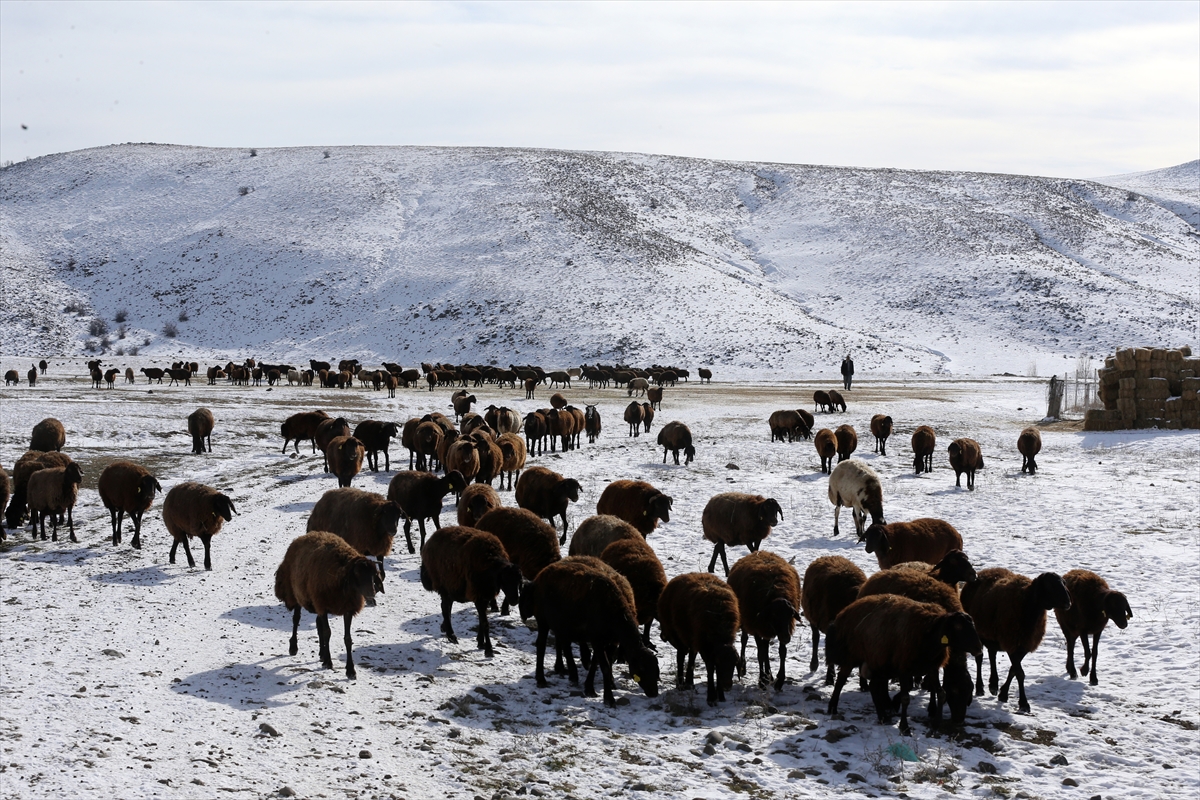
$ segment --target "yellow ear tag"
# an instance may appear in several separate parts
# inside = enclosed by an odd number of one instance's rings
[[[632,678],[635,682],[640,684],[641,679],[640,676],[636,674],[632,676]]]
[[[941,636],[941,644],[946,645],[950,644],[947,636],[943,636],[942,638]]]

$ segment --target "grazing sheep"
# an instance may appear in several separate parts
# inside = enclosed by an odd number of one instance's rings
[[[332,439],[326,449],[330,470],[337,478],[340,487],[349,487],[353,479],[361,470],[364,452],[362,443],[352,436],[344,435]]]
[[[773,412],[769,418],[769,426],[771,430],[771,441],[784,441],[793,442],[799,438],[808,439],[811,435],[811,429],[814,421],[812,415],[806,411],[799,409],[795,410],[781,410]]]
[[[312,444],[312,453],[317,452],[316,441],[317,430],[322,421],[329,419],[328,413],[320,410],[292,414],[281,424],[281,433],[285,440],[281,453],[285,453],[289,442],[294,442],[294,452],[298,453],[298,445],[300,440],[309,440]]]
[[[832,412],[832,406],[829,394],[826,391],[816,390],[813,395],[814,403],[814,410],[826,412]]]
[[[882,505],[882,490],[879,476],[863,461],[856,459],[849,459],[838,464],[830,476],[828,494],[830,501],[835,506],[835,520],[833,536],[838,536],[840,531],[838,521],[840,510],[843,506],[851,508],[856,531],[859,541],[863,540],[865,517],[869,512],[873,525],[885,523]]]
[[[967,438],[961,438],[953,441],[948,447],[949,461],[956,474],[956,487],[961,487],[961,477],[964,472],[967,476],[967,488],[973,492],[975,481],[975,471],[985,468],[979,444],[975,440]]]
[[[1009,655],[1010,667],[1007,678],[999,693],[999,702],[1007,702],[1010,684],[1015,676],[1018,682],[1020,711],[1030,712],[1024,685],[1025,674],[1021,662],[1025,655],[1037,649],[1045,633],[1046,611],[1050,609],[1069,609],[1071,605],[1070,593],[1063,579],[1053,572],[1045,572],[1033,580],[1003,568],[989,568],[978,572],[976,581],[967,584],[961,595],[962,606],[974,620],[983,644],[988,650],[990,669],[989,688],[992,694],[997,694],[996,652],[1001,648]],[[983,695],[982,670],[982,654],[976,656],[976,695]]]
[[[674,577],[660,593],[658,605],[661,638],[677,649],[676,688],[681,689],[694,687],[694,666],[697,653],[703,658],[707,672],[707,704],[713,706],[725,699],[724,692],[732,688],[733,674],[739,663],[738,651],[734,643],[740,626],[738,599],[732,588],[721,579],[709,573],[688,573]],[[685,654],[687,658],[686,671],[684,662]]]
[[[837,452],[837,440],[834,431],[823,427],[814,437],[814,444],[821,463],[821,472],[826,473],[831,473],[833,468],[833,460]]]
[[[627,396],[633,396],[635,393],[639,395],[645,395],[646,391],[649,387],[649,383],[647,379],[642,377],[637,377],[630,380],[627,385]]]
[[[211,453],[211,433],[215,424],[214,418],[210,410],[202,407],[191,413],[187,418],[187,429],[192,438],[192,454],[204,454],[207,441],[207,451]]]
[[[844,413],[847,409],[845,401],[840,392],[830,389],[827,394],[829,398],[831,410],[839,410]]]
[[[893,421],[890,416],[881,414],[876,414],[871,417],[870,428],[872,434],[875,438],[875,452],[886,457],[886,442],[892,433]]]
[[[1069,609],[1055,608],[1054,613],[1066,640],[1067,650],[1067,671],[1071,679],[1077,678],[1074,660],[1075,643],[1077,638],[1082,638],[1084,660],[1079,672],[1088,676],[1090,663],[1090,684],[1098,685],[1097,664],[1099,638],[1108,621],[1112,621],[1121,629],[1125,629],[1133,615],[1127,599],[1123,593],[1109,589],[1107,582],[1096,573],[1075,568],[1062,576],[1070,595],[1071,605]],[[1090,649],[1088,638],[1090,634],[1093,638]]]
[[[602,423],[601,416],[595,404],[585,405],[585,430],[590,443],[595,443],[602,430]]]
[[[195,482],[186,482],[177,485],[168,492],[163,502],[162,513],[165,526],[174,539],[169,555],[169,563],[174,564],[177,548],[182,542],[189,567],[195,567],[195,561],[191,553],[188,538],[199,537],[205,548],[204,568],[211,571],[210,545],[212,537],[220,531],[225,521],[231,520],[237,512],[232,500],[226,495],[209,486]]]
[[[582,488],[576,479],[565,478],[560,474],[544,467],[536,466],[525,471],[518,479],[515,490],[515,498],[519,507],[527,509],[553,524],[556,517],[561,516],[563,521],[563,531],[559,544],[566,542],[568,524],[566,511],[569,502],[577,502]]]
[[[328,451],[331,442],[339,437],[350,436],[351,430],[347,420],[341,416],[336,418],[323,420],[318,425],[314,439],[316,446],[323,454],[324,471],[328,474],[331,470],[331,461]]]
[[[917,428],[912,435],[911,444],[914,454],[914,470],[916,474],[933,472],[933,455],[936,445],[936,438],[934,430],[930,426],[922,425]]]
[[[649,433],[651,428],[651,425],[655,416],[655,412],[652,406],[646,402],[642,402],[643,412],[643,416],[644,432]],[[665,455],[664,457],[664,464],[665,462]]]
[[[385,457],[385,472],[390,470],[390,460],[389,449],[391,441],[399,435],[399,428],[396,423],[372,420],[367,420],[358,424],[353,431],[353,436],[363,444],[369,469],[374,472],[378,472],[378,464],[377,460],[378,452],[382,451]]]
[[[1041,438],[1040,433],[1036,428],[1027,427],[1020,434],[1017,443],[1017,447],[1023,458],[1022,473],[1035,474],[1037,467],[1035,456],[1041,451]],[[969,486],[973,483],[969,475]]]
[[[631,538],[617,539],[604,548],[599,558],[628,580],[634,593],[637,622],[643,629],[642,640],[644,645],[654,650],[650,637],[651,624],[657,615],[658,599],[667,583],[665,572],[655,552],[639,534]]]
[[[440,515],[445,495],[451,492],[462,493],[467,485],[463,474],[451,470],[443,477],[422,471],[398,472],[389,483],[388,498],[399,506],[405,517],[404,530],[409,553],[416,553],[410,533],[412,520],[418,521],[421,537],[421,545],[424,546],[426,538],[425,519],[432,518],[435,531],[440,529]]]
[[[463,390],[455,394],[451,399],[451,404],[454,410],[456,419],[461,417],[469,412],[471,405],[477,402],[476,396],[467,393]]]
[[[502,488],[513,489],[514,473],[518,479],[525,465],[527,457],[527,451],[525,442],[518,434],[511,432],[506,432],[499,436],[496,443],[502,453],[501,474],[507,476],[508,487],[504,487],[502,479]]]
[[[525,580],[534,580],[543,568],[561,559],[560,548],[556,530],[535,514],[525,509],[500,507],[487,512],[477,523],[476,528],[494,534],[503,545],[510,561],[518,565]],[[501,614],[508,614],[507,602],[501,609]]]
[[[362,555],[375,557],[378,562],[381,576],[383,572],[383,559],[390,554],[401,514],[399,506],[383,495],[348,487],[326,491],[314,506],[307,522],[306,531],[327,531],[338,535]]]
[[[921,518],[910,522],[898,522],[887,524],[873,522],[863,535],[866,553],[875,553],[880,569],[888,569],[904,562],[922,562],[933,565],[937,563],[951,551],[963,549],[963,540],[958,531],[946,521],[933,518]]]
[[[131,462],[122,460],[111,463],[101,472],[98,482],[98,493],[105,508],[109,510],[112,528],[112,545],[119,545],[121,541],[123,517],[128,514],[135,528],[131,543],[135,549],[141,549],[140,531],[144,512],[151,506],[156,492],[161,492],[163,488],[147,468]]]
[[[5,521],[8,527],[14,529],[20,526],[27,509],[27,487],[30,476],[38,470],[51,467],[65,467],[72,463],[72,458],[59,452],[46,452],[30,450],[23,454],[14,465],[11,481],[12,492],[5,515]]]
[[[544,665],[546,645],[550,634],[554,634],[558,653],[568,652],[571,641],[590,644],[594,651],[584,689],[586,695],[595,696],[594,676],[598,666],[603,676],[603,694],[605,706],[616,707],[611,650],[618,647],[623,654],[635,679],[649,698],[657,697],[660,672],[656,653],[643,644],[637,621],[636,599],[628,580],[599,559],[590,557],[570,557],[549,565],[541,571],[532,586],[526,588],[521,607],[522,619],[533,615],[537,621],[537,651],[536,681],[539,688],[547,688]],[[568,659],[571,669],[571,682],[578,682],[573,660]]]
[[[640,539],[644,541],[645,537],[634,527],[624,520],[615,516],[598,514],[587,518],[578,527],[571,540],[569,556],[593,556],[598,558],[611,543],[626,539]]]
[[[166,374],[164,370],[160,368],[142,368],[141,371],[147,378],[147,382],[156,382],[160,385],[165,374]],[[93,370],[93,379],[95,374],[98,370]]]
[[[135,383],[135,374],[131,367],[126,367],[124,374],[126,384],[131,384]]]
[[[834,432],[838,457],[838,463],[846,461],[857,448],[857,434],[855,429],[851,425],[843,424],[838,427]]]
[[[665,465],[668,451],[672,452],[675,466],[680,464],[679,455],[681,449],[685,455],[684,465],[690,464],[695,458],[695,448],[692,443],[692,435],[690,430],[684,423],[677,421],[672,421],[663,426],[657,438],[658,445],[664,448],[663,462]]]
[[[293,615],[289,654],[295,656],[298,651],[298,629],[302,608],[317,615],[316,625],[319,639],[319,656],[324,667],[332,670],[329,615],[341,615],[344,619],[344,642],[346,649],[346,674],[349,679],[357,678],[353,660],[351,628],[352,620],[365,606],[376,606],[375,594],[384,592],[382,576],[374,562],[359,553],[339,536],[327,531],[313,531],[297,538],[292,542],[275,574],[275,595]]]
[[[716,494],[708,502],[702,514],[703,538],[715,544],[707,572],[713,573],[719,555],[728,577],[729,568],[726,556],[726,545],[747,546],[752,553],[757,552],[762,541],[783,518],[781,506],[775,499],[738,492]]]
[[[459,526],[475,527],[479,519],[486,513],[503,505],[499,496],[493,488],[487,484],[474,483],[467,486],[463,491],[457,505],[457,518]]]
[[[621,518],[635,527],[645,537],[657,528],[658,521],[669,522],[673,500],[647,482],[621,479],[611,482],[603,491],[597,503],[597,514],[608,514]]]
[[[73,527],[73,508],[77,499],[79,486],[82,481],[82,472],[78,465],[73,462],[63,467],[53,467],[40,469],[29,476],[25,491],[36,534],[40,522],[40,535],[42,540],[46,540],[45,525],[46,517],[50,515],[52,524],[52,541],[57,541],[57,530],[61,515],[66,514],[71,542],[78,542]]]
[[[652,387],[647,390],[646,396],[651,408],[661,410],[661,402],[663,394],[663,389],[661,385],[657,387]]]
[[[449,526],[436,531],[423,546],[420,576],[423,587],[440,595],[443,620],[441,629],[451,644],[458,641],[452,627],[451,612],[454,602],[474,602],[478,616],[477,646],[484,650],[486,658],[494,655],[487,616],[487,607],[503,590],[506,607],[519,602],[521,575],[519,567],[510,561],[503,545],[495,535],[481,530],[459,526]]]
[[[65,444],[65,430],[61,422],[54,418],[46,418],[34,426],[32,433],[29,450],[44,452],[59,452]]]
[[[10,369],[5,372],[5,385],[19,385],[20,381],[20,376],[18,371],[14,369]],[[93,372],[98,372],[98,370],[93,370]]]
[[[766,551],[756,551],[738,561],[728,575],[728,582],[737,597],[742,631],[738,670],[741,677],[746,673],[745,651],[749,635],[754,635],[758,655],[759,667],[759,685],[764,687],[774,682],[774,690],[781,691],[785,681],[786,648],[794,633],[796,621],[800,620],[801,590],[800,579],[794,567],[777,555]],[[779,672],[773,676],[770,661],[770,642],[774,637],[779,640]]]
[[[804,616],[809,622],[812,634],[813,647],[809,668],[812,673],[818,669],[820,633],[827,631],[839,613],[857,599],[860,588],[866,582],[866,576],[858,566],[843,556],[823,556],[810,563],[804,575],[801,602]],[[827,659],[826,686],[834,683],[834,664]]]
[[[894,703],[888,692],[888,681],[894,679],[900,683],[900,733],[909,735],[907,711],[914,676],[928,675],[946,665],[952,650],[978,652],[982,649],[972,618],[962,612],[947,612],[941,605],[919,602],[892,593],[859,598],[839,613],[828,632],[826,647],[826,661],[838,666],[837,677],[828,707],[828,715],[836,716],[839,697],[851,670],[859,667],[861,675],[869,675],[870,689],[879,721],[884,724],[890,724]]]
[[[191,373],[190,369],[182,368],[172,368],[165,371],[171,378],[169,385],[176,385],[182,380],[185,386],[190,386],[190,381]]]
[[[698,368],[698,375],[700,378],[702,383],[706,382],[711,383],[712,373],[710,369],[704,368]]]
[[[624,420],[629,426],[628,436],[637,437],[640,435],[642,423],[646,412],[640,403],[633,401],[626,408],[623,415]]]

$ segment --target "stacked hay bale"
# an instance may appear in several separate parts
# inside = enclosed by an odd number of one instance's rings
[[[1200,428],[1200,401],[1197,396],[1200,385],[1200,358],[1192,358],[1190,348],[1185,346],[1176,349],[1124,348],[1105,360],[1105,367],[1099,370],[1100,396],[1105,408],[1089,410],[1085,416],[1084,430],[1103,431],[1152,428],[1167,429]]]

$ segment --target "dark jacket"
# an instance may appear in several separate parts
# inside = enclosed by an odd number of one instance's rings
[[[854,363],[850,358],[846,358],[842,363],[841,368],[841,374],[845,376],[849,376],[854,374]]]

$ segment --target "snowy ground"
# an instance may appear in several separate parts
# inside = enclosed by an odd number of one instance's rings
[[[11,470],[37,420],[57,416],[69,431],[66,451],[84,467],[85,483],[75,515],[81,543],[30,543],[27,531],[14,532],[0,552],[3,629],[0,796],[15,797],[268,797],[289,786],[301,798],[489,798],[506,793],[554,797],[892,796],[1195,797],[1200,790],[1200,641],[1198,448],[1196,432],[1083,433],[1069,423],[1046,426],[1038,476],[1021,475],[1016,435],[1044,412],[1044,383],[1023,379],[860,383],[849,395],[848,414],[817,417],[821,426],[852,422],[860,433],[860,452],[885,478],[885,510],[890,521],[935,515],[959,527],[976,566],[1004,566],[1026,574],[1083,567],[1097,571],[1129,596],[1135,615],[1126,631],[1109,628],[1102,640],[1099,687],[1065,678],[1063,638],[1052,617],[1042,648],[1025,660],[1032,714],[981,697],[960,736],[937,734],[923,724],[924,695],[914,697],[914,737],[876,723],[869,697],[849,686],[840,705],[846,719],[831,721],[824,712],[830,691],[806,669],[811,643],[806,627],[793,642],[783,692],[762,691],[746,679],[718,708],[707,708],[702,694],[668,689],[651,701],[630,680],[618,679],[619,706],[611,710],[557,678],[549,689],[534,688],[533,635],[512,616],[494,625],[497,654],[490,661],[472,647],[473,609],[456,607],[457,646],[438,634],[438,601],[416,581],[418,558],[399,551],[389,559],[387,593],[354,624],[359,680],[320,669],[313,618],[306,614],[299,656],[287,656],[288,615],[273,595],[273,571],[319,495],[336,484],[312,454],[280,455],[279,421],[296,410],[320,407],[351,419],[396,419],[447,408],[449,392],[402,391],[396,400],[365,390],[145,386],[92,390],[81,362],[54,363],[44,380],[0,391],[0,463]],[[597,445],[537,460],[581,481],[585,492],[570,516],[572,529],[591,511],[604,484],[622,476],[648,479],[675,498],[672,520],[650,537],[670,576],[705,568],[711,549],[700,539],[699,518],[708,496],[736,488],[778,498],[786,518],[764,545],[803,568],[817,556],[840,552],[872,572],[875,564],[849,536],[832,539],[832,511],[812,444],[770,444],[765,419],[775,408],[809,407],[813,384],[692,385],[668,390],[652,436],[628,440],[619,421],[624,392],[575,389],[571,401],[598,401],[608,428]],[[143,550],[114,546],[94,486],[104,464],[129,457],[152,468],[165,488],[195,479],[229,490],[241,512],[213,542],[214,572],[167,564],[168,539],[156,504],[146,519]],[[955,489],[944,446],[962,434],[980,440],[988,463],[973,493]],[[688,467],[664,466],[653,439],[659,425],[673,418],[688,423],[698,438],[696,463]],[[940,439],[933,475],[912,476],[909,435],[917,424],[933,424]],[[192,457],[183,417],[202,404],[218,419],[211,456]],[[872,455],[867,420],[878,411],[892,414],[898,427],[886,458]],[[516,392],[483,388],[478,400],[531,408]],[[668,645],[659,643],[664,688],[673,686],[674,661]],[[903,740],[923,762],[902,763],[886,749]],[[390,474],[356,478],[355,485],[384,493]],[[704,752],[713,730],[726,738]],[[335,635],[335,665],[345,656]]]

